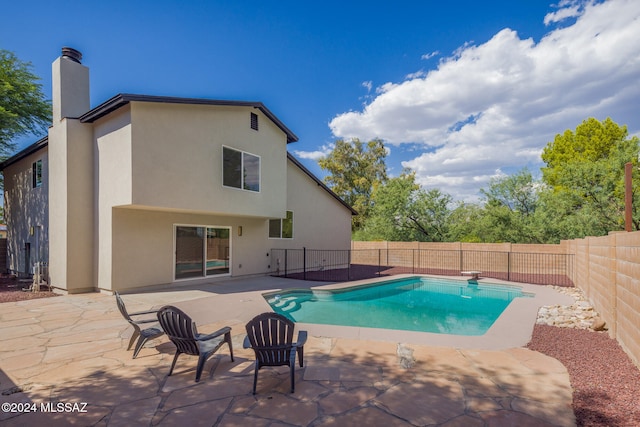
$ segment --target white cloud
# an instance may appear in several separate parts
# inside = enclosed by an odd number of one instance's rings
[[[331,153],[334,148],[334,144],[329,144],[321,146],[319,150],[311,151],[304,151],[294,150],[293,153],[296,157],[303,159],[307,159],[316,161],[326,156]]]
[[[372,81],[366,81],[361,83],[362,86],[367,89],[367,92],[370,92],[372,89],[373,85]]]
[[[440,54],[441,53],[437,50],[427,54],[423,54],[421,57],[421,59],[426,60],[430,59]]]
[[[559,9],[557,11],[547,14],[544,18],[544,24],[549,25],[553,23],[557,23],[569,18],[576,18],[580,16],[582,12],[582,2],[577,0],[562,0],[558,5]]]
[[[368,139],[379,137],[390,145],[419,144],[424,148],[422,154],[402,164],[416,171],[420,183],[428,187],[438,187],[461,199],[472,198],[497,170],[514,169],[540,164],[540,151],[556,134],[574,128],[586,118],[595,117],[602,120],[610,116],[617,124],[628,124],[630,135],[640,130],[637,118],[637,103],[640,93],[640,0],[611,0],[604,3],[561,1],[557,14],[544,18],[550,22],[571,16],[578,17],[572,25],[551,30],[537,43],[530,39],[521,39],[515,31],[506,28],[481,45],[465,44],[450,57],[441,59],[437,67],[427,73],[419,72],[401,82],[388,82],[376,89],[376,96],[360,111],[353,111],[338,115],[329,124],[335,137]]]
[[[427,75],[427,73],[423,70],[419,70],[419,71],[408,74],[405,78],[408,79],[413,79],[423,77]]]

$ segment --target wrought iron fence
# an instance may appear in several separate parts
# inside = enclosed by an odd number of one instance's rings
[[[355,280],[406,273],[411,274],[459,275],[464,271],[480,271],[482,277],[537,284],[564,286],[573,286],[574,258],[572,254],[503,252],[492,251],[415,249],[320,250],[304,249],[271,249],[271,274],[275,276],[330,282]]]

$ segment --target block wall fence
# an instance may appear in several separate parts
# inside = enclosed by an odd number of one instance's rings
[[[636,365],[640,368],[640,232],[616,232],[604,237],[589,237],[566,242],[569,253],[575,254],[576,265],[573,282],[584,291],[589,300],[608,325],[610,337],[615,338]]]
[[[563,241],[559,244],[515,244],[507,243],[487,244],[473,243],[395,242],[379,241],[371,242],[353,241],[351,247],[354,252],[354,257],[359,253],[363,256],[368,253],[364,249],[386,250],[409,249],[449,251],[505,252],[515,254],[568,254],[574,256],[575,268],[571,269],[571,281],[584,292],[587,298],[607,323],[609,335],[617,341],[635,364],[640,368],[640,232],[616,232],[606,236]],[[378,259],[363,259],[352,259],[352,262],[365,264],[378,262]],[[384,263],[394,261],[384,259]]]

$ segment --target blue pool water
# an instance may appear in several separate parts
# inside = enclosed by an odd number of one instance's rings
[[[296,322],[391,329],[472,336],[483,335],[515,297],[532,297],[517,287],[492,284],[424,277],[410,277],[337,290],[296,290],[267,293],[263,296],[275,311]]]

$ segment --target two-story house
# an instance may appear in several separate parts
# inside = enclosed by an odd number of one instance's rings
[[[92,109],[89,105],[89,71],[77,50],[65,48],[52,67],[53,122],[47,136],[0,164],[5,178],[5,213],[8,230],[8,265],[11,270],[29,272],[35,262],[46,261],[51,285],[72,293],[100,290],[111,291],[182,282],[207,281],[221,277],[267,274],[271,269],[270,248],[350,249],[351,216],[357,214],[289,153],[286,146],[299,138],[261,103],[119,94]]]

